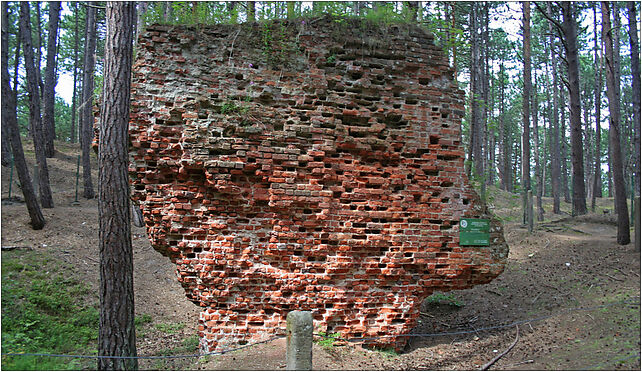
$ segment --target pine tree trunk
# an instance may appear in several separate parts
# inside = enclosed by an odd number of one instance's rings
[[[42,49],[42,19],[40,5],[40,0],[35,2],[36,8],[37,28],[36,32],[37,42],[37,52],[35,57],[37,82],[40,90],[40,96],[42,99],[42,93],[44,90],[44,84],[41,73]]]
[[[74,58],[73,81],[72,106],[72,114],[70,133],[70,137],[71,143],[75,143],[77,131],[76,127],[77,117],[77,93],[78,71],[78,62],[79,40],[78,20],[79,16],[78,11],[78,2],[74,2]]]
[[[499,120],[499,139],[500,143],[498,147],[499,147],[499,167],[501,178],[500,185],[500,189],[508,191],[507,184],[507,177],[509,177],[509,173],[507,173],[506,166],[508,161],[506,158],[506,138],[504,118],[504,83],[503,79],[504,71],[504,62],[502,57],[500,57],[500,70],[499,75],[500,79],[500,100],[499,107],[500,105]]]
[[[615,200],[618,225],[617,240],[618,244],[624,245],[629,244],[630,240],[629,219],[626,198],[625,182],[623,172],[622,152],[620,146],[620,130],[619,126],[620,118],[620,101],[617,76],[617,67],[614,52],[614,33],[617,33],[617,29],[611,29],[610,10],[609,2],[602,2],[602,36],[604,40],[605,50],[606,72],[607,95],[609,103],[610,122],[609,135],[609,142],[611,146],[613,181],[615,185]],[[617,13],[615,16],[620,17]]]
[[[577,28],[574,5],[569,2],[561,2],[563,21],[562,25],[564,37],[564,43],[566,50],[566,58],[568,62],[568,81],[569,85],[570,121],[569,126],[570,130],[572,173],[573,190],[572,205],[572,215],[582,215],[587,213],[585,191],[583,152],[579,77],[579,61],[577,41]]]
[[[522,173],[523,213],[523,222],[528,225],[530,231],[532,231],[532,221],[528,219],[532,214],[532,205],[529,205],[527,196],[528,190],[531,190],[530,167],[530,111],[531,89],[532,80],[531,79],[531,66],[530,11],[530,1],[522,1],[523,13],[523,39],[524,79],[523,96],[522,119],[523,126],[522,141]]]
[[[39,186],[40,198],[40,202],[43,208],[53,208],[53,200],[50,187],[48,170],[43,143],[43,131],[40,110],[40,96],[34,62],[34,56],[31,32],[29,2],[20,2],[20,23],[23,30],[22,35],[23,50],[26,73],[26,82],[29,99],[29,104],[30,120],[32,131],[36,161],[40,171],[37,181]]]
[[[640,152],[641,144],[641,123],[642,119],[641,114],[641,81],[640,62],[639,45],[637,25],[636,2],[627,2],[629,21],[629,33],[631,53],[632,83],[633,118],[635,122],[633,132],[633,158],[635,178],[635,186],[636,196],[640,196],[641,178],[641,156]]]
[[[49,3],[49,20],[47,50],[47,63],[45,73],[45,80],[43,94],[43,106],[44,110],[42,119],[43,123],[45,156],[49,158],[54,157],[55,151],[54,147],[55,131],[55,117],[54,113],[55,101],[55,88],[57,81],[55,74],[55,70],[57,49],[57,37],[61,2],[57,1],[53,1]]]
[[[39,230],[43,228],[45,224],[45,220],[38,203],[31,179],[25,159],[17,122],[16,97],[11,90],[8,63],[9,46],[8,39],[8,31],[9,19],[7,2],[2,2],[1,6],[2,10],[2,29],[1,54],[0,58],[1,64],[1,82],[2,108],[1,112],[3,129],[7,127],[3,134],[7,134],[14,160],[14,163],[30,219],[30,224],[34,230]]]
[[[104,88],[100,119],[99,162],[99,230],[100,252],[100,318],[98,344],[98,355],[103,356],[111,355],[133,357],[137,356],[134,319],[133,254],[131,239],[130,210],[130,191],[128,179],[128,131],[130,100],[130,85],[133,43],[132,30],[136,17],[135,2],[107,2],[106,19],[107,26],[105,48]],[[135,370],[139,367],[136,359],[106,359],[98,359],[98,370]]]
[[[82,159],[83,171],[83,197],[89,199],[95,198],[95,196],[91,174],[90,155],[91,143],[93,136],[93,103],[94,81],[95,54],[96,46],[96,9],[93,7],[87,7],[86,20],[86,33],[83,73],[83,83],[82,96],[80,108],[80,121],[79,125],[81,138]]]
[[[602,191],[601,168],[601,130],[600,126],[601,116],[601,105],[602,73],[602,65],[598,56],[598,50],[597,13],[595,3],[592,3],[594,19],[594,52],[595,74],[595,95],[594,99],[595,109],[595,123],[596,129],[595,142],[595,162],[594,167],[593,190],[591,201],[591,210],[595,211],[596,198],[603,196]]]
[[[537,221],[543,221],[545,212],[542,205],[543,189],[542,175],[540,163],[540,155],[539,150],[540,148],[538,122],[538,118],[539,104],[537,94],[537,89],[535,88],[532,95],[532,105],[533,127],[534,154],[535,162],[536,193],[537,200],[536,204],[537,214]],[[537,86],[537,77],[534,75],[535,86]]]
[[[561,214],[560,205],[560,186],[561,178],[560,142],[559,117],[559,95],[557,65],[557,61],[555,51],[555,47],[552,26],[549,22],[548,32],[549,30],[550,55],[553,79],[553,102],[552,115],[551,154],[551,191],[553,199],[553,214]],[[552,18],[552,11],[550,3],[547,3],[547,12]]]

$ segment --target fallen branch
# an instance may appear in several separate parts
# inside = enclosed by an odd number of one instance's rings
[[[625,281],[624,279],[620,279],[608,274],[604,273],[603,275],[608,277],[616,281],[623,281],[621,282]]]
[[[534,360],[530,359],[532,360],[527,360],[513,364],[512,366],[517,366],[521,365],[526,364],[534,363]]]
[[[17,249],[23,249],[32,250],[32,247],[28,246],[2,246],[1,249],[3,251],[9,251]]]
[[[516,337],[512,344],[504,351],[495,357],[490,361],[483,366],[482,366],[480,370],[486,370],[489,368],[496,362],[510,351],[517,343],[519,339],[519,326],[516,326]]]

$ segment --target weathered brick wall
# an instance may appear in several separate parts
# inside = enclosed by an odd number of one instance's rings
[[[458,221],[463,217],[490,217],[465,177],[460,125],[464,110],[463,93],[456,88],[446,59],[429,34],[413,26],[374,27],[355,21],[320,19],[313,21],[279,22],[266,26],[151,26],[140,36],[133,79],[130,170],[134,200],[140,204],[153,247],[171,259],[189,299],[203,307],[198,326],[203,350],[213,350],[268,338],[283,330],[287,312],[297,309],[312,311],[319,331],[339,332],[345,337],[369,337],[407,333],[415,325],[422,300],[433,292],[464,288],[489,281],[503,271],[508,251],[498,220],[492,219],[491,247],[461,247],[458,243]],[[405,340],[393,337],[367,343],[399,347]]]

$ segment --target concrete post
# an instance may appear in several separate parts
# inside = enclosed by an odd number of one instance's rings
[[[286,352],[286,370],[312,370],[312,353],[313,331],[313,320],[311,312],[307,311],[293,311],[288,313],[286,320],[287,323],[286,328],[287,341]]]
[[[640,199],[639,195],[635,200],[635,248],[639,253],[640,249]]]

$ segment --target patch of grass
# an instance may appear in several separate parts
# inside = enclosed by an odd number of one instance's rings
[[[135,319],[135,325],[138,331],[144,325],[152,322],[152,318],[151,315],[147,314],[143,314],[139,316],[136,316]]]
[[[2,353],[44,353],[67,354],[87,354],[88,349],[95,354],[95,342],[97,338],[99,317],[96,295],[89,287],[70,276],[69,269],[62,262],[42,252],[16,251],[2,253]],[[78,360],[62,358],[14,356],[3,356],[2,361],[2,369],[35,370],[55,370],[93,368],[93,360]]]
[[[426,298],[426,302],[430,304],[445,305],[460,307],[464,306],[464,303],[459,300],[452,294],[448,294],[437,292]]]
[[[176,323],[169,322],[167,323],[163,323],[155,324],[154,327],[160,331],[167,334],[174,334],[186,327],[185,326],[185,324],[180,322]]]
[[[315,342],[322,347],[327,348],[333,348],[337,340],[336,339],[340,337],[340,333],[333,333],[327,334],[324,332],[318,332],[318,333],[321,337],[320,339]]]
[[[379,352],[387,359],[393,359],[399,356],[399,353],[396,352],[394,348],[385,348],[387,349],[376,350]]]

